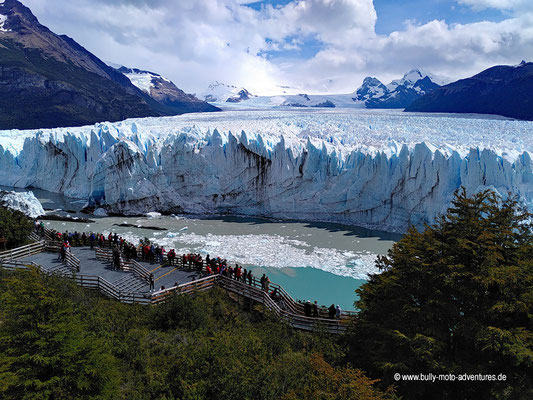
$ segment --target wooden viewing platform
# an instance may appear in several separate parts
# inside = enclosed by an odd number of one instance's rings
[[[327,319],[327,308],[319,308],[319,317],[307,317],[304,313],[304,305],[295,301],[279,284],[270,283],[270,290],[277,289],[277,300],[273,299],[270,294],[262,289],[259,280],[254,277],[250,284],[218,274],[207,276],[203,272],[187,270],[182,263],[181,257],[177,257],[175,265],[169,265],[167,258],[160,264],[120,258],[120,269],[112,269],[112,250],[98,247],[92,250],[88,247],[73,247],[66,253],[64,262],[60,261],[58,255],[61,243],[47,239],[42,239],[34,233],[29,237],[37,242],[0,253],[0,266],[5,269],[24,269],[32,266],[47,274],[57,274],[72,279],[80,286],[91,289],[96,289],[106,296],[125,303],[160,304],[175,294],[192,294],[210,289],[217,286],[232,294],[246,298],[261,304],[294,328],[310,331],[323,331],[335,334],[344,332],[354,313],[344,311],[340,319]],[[150,274],[154,275],[155,287],[166,287],[161,290],[151,292],[149,284]],[[48,233],[45,237],[52,238]]]

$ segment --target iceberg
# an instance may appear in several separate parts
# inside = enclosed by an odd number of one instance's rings
[[[87,200],[90,206],[128,215],[137,215],[155,211],[164,213],[225,214],[334,222],[402,233],[411,225],[419,227],[431,222],[449,206],[455,190],[463,186],[471,193],[491,187],[503,196],[517,195],[530,210],[533,205],[533,179],[531,155],[533,150],[533,122],[490,118],[404,114],[398,111],[344,110],[315,110],[269,111],[233,111],[160,118],[132,119],[115,123],[103,123],[84,127],[0,132],[0,183],[20,188],[33,187]]]
[[[31,191],[27,192],[0,191],[0,205],[15,210],[23,212],[26,215],[31,218],[37,218],[46,214],[40,202]]]

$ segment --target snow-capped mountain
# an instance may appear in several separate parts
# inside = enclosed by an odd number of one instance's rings
[[[206,91],[203,92],[199,97],[207,102],[214,103],[222,103],[227,102],[232,103],[236,103],[253,98],[258,96],[252,95],[248,90],[244,88],[215,81],[215,82],[209,85]]]
[[[354,94],[353,101],[364,102],[365,107],[370,108],[406,108],[414,101],[426,94],[439,87],[443,83],[441,79],[437,78],[418,69],[413,69],[407,73],[400,79],[394,80],[387,85],[385,85],[376,78],[370,77],[365,78],[361,87],[358,88]]]
[[[198,99],[193,95],[187,94],[176,86],[172,81],[156,73],[135,68],[130,68],[123,66],[118,66],[114,63],[113,67],[119,72],[125,75],[131,82],[135,86],[141,90],[167,109],[178,112],[200,112],[217,111],[219,109],[203,101]]]
[[[366,77],[363,81],[362,85],[356,90],[354,100],[361,101],[365,102],[370,99],[379,98],[390,92],[388,88],[376,78],[372,77]]]
[[[168,101],[161,101],[135,86],[130,80],[120,72],[109,66],[70,37],[56,34],[41,24],[29,9],[18,0],[0,0],[0,129],[16,128],[20,129],[86,125],[102,121],[116,121],[134,117],[173,115],[189,112],[217,110],[215,107],[193,98],[182,97],[182,101],[169,106]]]
[[[253,97],[255,97],[255,96],[251,94],[244,88],[242,88],[235,94],[227,98],[226,101],[227,102],[235,103],[240,102],[244,100],[248,100]]]

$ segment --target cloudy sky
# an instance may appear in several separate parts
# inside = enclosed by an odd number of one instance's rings
[[[30,8],[42,23],[57,33],[69,35],[103,60],[154,71],[170,78],[181,88],[189,92],[200,93],[214,80],[246,87],[252,92],[266,94],[280,93],[280,86],[291,86],[310,93],[330,92],[347,93],[355,90],[366,75],[375,76],[386,83],[413,68],[420,68],[431,73],[452,79],[467,77],[495,64],[515,64],[523,60],[533,60],[533,0],[199,0],[20,0]]]

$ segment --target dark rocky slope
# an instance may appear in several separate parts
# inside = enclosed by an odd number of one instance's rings
[[[463,79],[434,90],[411,104],[405,111],[438,112],[465,113],[496,114],[513,118],[533,120],[533,63],[522,62],[519,66],[496,66],[488,69],[470,78]]]

